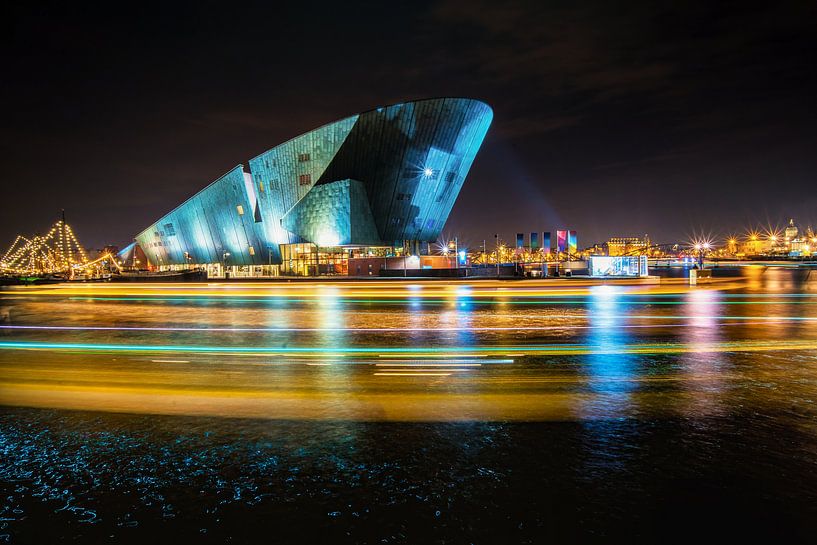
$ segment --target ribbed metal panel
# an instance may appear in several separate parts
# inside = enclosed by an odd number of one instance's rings
[[[405,240],[437,240],[493,117],[490,107],[480,101],[457,98],[443,98],[394,105],[363,113],[335,158],[325,171],[318,184],[349,178],[363,180],[381,240],[389,243]]]
[[[150,261],[155,264],[183,264],[187,262],[186,251],[192,263],[221,263],[225,252],[231,253],[226,262],[231,265],[260,265],[270,262],[281,262],[277,246],[272,247],[272,257],[268,253],[267,237],[262,224],[255,221],[252,202],[246,188],[242,164],[232,170],[195,195],[135,237]],[[243,214],[238,213],[239,206],[243,209]]]
[[[260,211],[267,229],[267,237],[275,244],[302,242],[281,226],[281,219],[292,207],[308,193],[333,159],[355,124],[359,116],[353,116],[330,124],[293,139],[270,150],[249,161],[251,171],[255,185],[259,190]]]
[[[284,228],[305,240],[313,241],[320,246],[333,246],[354,244],[369,245],[377,245],[381,243],[370,209],[363,183],[356,180],[343,180],[316,186],[285,215],[282,221]]]

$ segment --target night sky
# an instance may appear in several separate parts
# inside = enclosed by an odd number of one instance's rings
[[[287,3],[133,2],[3,2],[1,194],[0,201],[0,247],[9,244],[17,233],[44,232],[65,207],[69,222],[87,247],[128,243],[134,235],[232,167],[288,139],[323,124],[381,105],[428,97],[459,96],[482,99],[494,108],[494,122],[444,230],[475,246],[496,232],[509,242],[517,231],[578,229],[580,247],[605,240],[608,236],[649,234],[656,243],[689,239],[695,232],[723,236],[752,226],[781,225],[791,217],[817,227],[817,4],[813,2],[623,2],[507,2],[449,0],[437,2],[291,2]]]

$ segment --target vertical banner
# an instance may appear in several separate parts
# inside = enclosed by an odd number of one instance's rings
[[[568,233],[568,254],[577,254],[577,231],[571,229]]]
[[[558,253],[564,253],[567,248],[567,230],[556,230],[557,239],[557,243],[556,248]]]
[[[524,246],[524,233],[517,233],[516,238],[516,246],[517,250],[521,250]]]
[[[542,245],[545,254],[551,254],[551,232],[543,232]]]
[[[530,250],[533,252],[538,250],[539,248],[539,233],[537,232],[531,232],[530,235]]]

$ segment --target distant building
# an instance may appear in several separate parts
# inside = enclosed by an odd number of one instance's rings
[[[643,239],[638,237],[615,237],[611,238],[603,245],[606,255],[611,256],[638,255],[643,254],[647,254],[650,247],[649,237],[646,234]]]
[[[785,241],[788,242],[792,241],[798,238],[799,230],[795,223],[793,219],[790,219],[789,223],[784,232]]]
[[[599,256],[593,255],[588,258],[589,263],[588,267],[590,275],[594,277],[644,277],[648,276],[648,259],[646,255],[634,256]]]

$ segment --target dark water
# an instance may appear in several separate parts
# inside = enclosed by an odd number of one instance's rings
[[[148,302],[144,294],[78,294],[13,291],[0,294],[6,325],[65,326],[228,326],[229,332],[4,329],[0,341],[79,344],[83,347],[2,348],[0,360],[0,543],[86,542],[475,543],[771,541],[812,543],[817,529],[817,285],[799,272],[774,271],[706,288],[589,290],[544,300],[521,289],[480,299],[474,292],[418,300],[401,292],[383,297],[339,290],[311,301],[299,296],[272,301],[187,299],[178,293]],[[143,346],[311,347],[316,353],[272,354],[174,351],[148,354],[120,346],[135,339]],[[342,365],[334,351],[341,347],[406,347],[419,347],[384,367],[381,353],[349,353]],[[441,373],[491,347],[512,347],[450,374]],[[475,353],[421,353],[435,347],[453,350],[464,345]],[[285,329],[252,333],[241,328],[259,323]],[[522,324],[543,329],[494,329]]]

